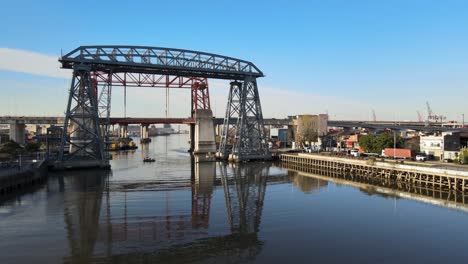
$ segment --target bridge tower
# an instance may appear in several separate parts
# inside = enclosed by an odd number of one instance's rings
[[[110,167],[104,151],[103,137],[102,136],[99,117],[97,92],[96,85],[93,85],[89,66],[75,65],[69,95],[62,135],[59,155],[56,167],[63,169],[68,167],[72,167],[76,168],[81,166],[88,167],[92,166],[103,167]]]
[[[109,135],[110,131],[110,121],[111,105],[112,83],[112,72],[105,73],[101,73],[93,72],[93,85],[95,82],[97,94],[99,94],[98,101],[98,108],[100,120],[102,120],[101,125],[101,132],[106,145],[110,143]],[[99,80],[100,77],[103,80]]]
[[[242,81],[234,81],[230,83],[230,89],[222,133],[218,156],[222,158],[228,158],[233,161],[258,160],[264,160],[271,159],[271,155],[269,151],[264,128],[263,116],[260,101],[256,78],[252,77],[247,77]]]
[[[192,109],[191,116],[195,119],[195,123],[190,126],[191,145],[190,150],[196,154],[215,153],[216,149],[215,133],[213,120],[213,116],[210,105],[209,91],[207,78],[193,78],[192,83],[191,92],[192,96],[191,101]]]

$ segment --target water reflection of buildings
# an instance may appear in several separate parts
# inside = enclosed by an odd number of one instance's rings
[[[257,236],[260,223],[268,175],[268,164],[250,164],[232,167],[220,164],[218,166],[220,177],[216,178],[216,163],[193,160],[192,165],[193,174],[191,180],[185,183],[177,182],[177,187],[171,190],[160,190],[156,193],[165,199],[158,203],[139,206],[127,200],[131,196],[131,192],[118,192],[110,191],[107,177],[99,172],[90,172],[68,175],[63,184],[68,185],[64,193],[65,215],[70,251],[70,255],[64,262],[75,263],[118,261],[123,262],[159,262],[184,263],[209,259],[224,262],[240,262],[253,258],[260,252],[262,243]],[[217,185],[224,192],[227,217],[230,229],[223,232],[210,232],[210,210],[213,193]],[[180,199],[180,191],[190,186],[191,190],[191,205],[176,203],[174,209],[170,199]]]
[[[315,191],[318,191],[320,188],[325,187],[328,185],[328,181],[302,175],[296,171],[288,171],[288,175],[289,175],[293,184],[300,190],[305,193],[311,193]]]

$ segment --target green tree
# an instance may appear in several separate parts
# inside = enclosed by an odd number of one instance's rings
[[[361,135],[358,140],[359,142],[359,146],[360,146],[367,152],[373,153],[378,152],[375,150],[376,142],[376,136],[372,135]]]
[[[458,162],[461,164],[468,164],[468,149],[466,148],[462,148],[464,149],[461,149],[459,154],[458,157]]]
[[[382,134],[375,136],[377,135],[363,135],[359,137],[359,144],[366,152],[375,153],[381,153],[383,149],[388,148],[393,148],[394,144],[394,138],[393,134],[387,133],[382,133]],[[404,146],[404,139],[397,135],[396,138],[396,148],[400,148]]]
[[[0,152],[5,153],[11,154],[15,154],[19,151],[21,150],[21,146],[17,143],[13,141],[8,141],[1,147]]]

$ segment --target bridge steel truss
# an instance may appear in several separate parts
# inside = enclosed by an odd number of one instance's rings
[[[114,86],[119,87],[136,87],[159,88],[176,88],[191,89],[192,108],[192,117],[194,111],[197,109],[210,109],[210,101],[209,96],[208,81],[206,77],[193,77],[165,75],[158,74],[125,72],[121,73],[103,72],[98,71],[93,73],[93,77],[94,77],[98,86],[103,86],[101,90],[105,90],[104,87]],[[103,101],[100,108],[105,109],[109,108],[103,103],[108,103],[110,110],[110,100],[108,101]]]
[[[78,160],[94,160],[101,161],[107,159],[104,151],[103,140],[100,127],[100,122],[98,112],[98,104],[94,87],[91,80],[91,73],[89,68],[85,65],[78,65],[74,70],[69,95],[63,130],[59,155],[59,161]],[[70,148],[69,155],[65,155],[65,147],[67,144]],[[71,131],[67,133],[69,127]]]
[[[73,69],[73,78],[67,108],[59,158],[62,161],[70,158],[85,159],[106,160],[104,153],[104,141],[109,135],[112,86],[130,86],[164,88],[191,88],[192,118],[197,109],[210,109],[208,78],[232,80],[227,108],[222,131],[222,139],[219,150],[226,159],[230,153],[239,161],[270,158],[264,131],[262,114],[256,78],[265,76],[253,63],[235,58],[208,53],[188,50],[137,46],[81,46],[59,58],[62,68]],[[67,145],[72,145],[78,150],[65,155]],[[66,132],[70,126],[74,128],[71,133]],[[233,135],[233,139],[224,135]],[[75,87],[78,82],[80,89]]]
[[[226,158],[231,153],[231,159],[239,161],[253,159],[268,159],[270,154],[268,148],[264,126],[263,117],[257,85],[255,78],[246,78],[242,81],[235,81],[230,83],[230,88],[221,138],[219,150],[219,155]]]

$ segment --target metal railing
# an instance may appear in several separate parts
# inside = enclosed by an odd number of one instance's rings
[[[29,171],[35,169],[40,163],[46,159],[46,153],[38,152],[38,153],[23,155],[19,155],[12,161],[0,162],[0,177],[5,177],[14,175],[23,172]]]

